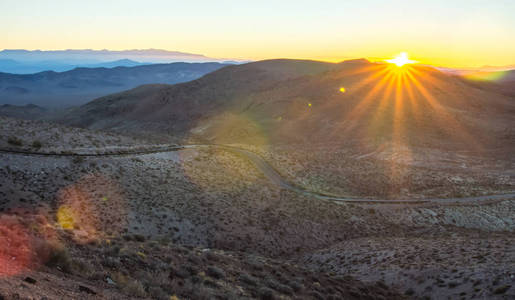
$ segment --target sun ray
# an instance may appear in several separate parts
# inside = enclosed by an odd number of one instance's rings
[[[372,73],[368,77],[356,84],[352,86],[353,93],[354,92],[356,92],[360,90],[375,80],[382,76],[391,71],[387,66],[381,65],[380,68],[374,68]]]
[[[408,79],[409,74],[411,70],[411,68],[407,70],[407,72],[403,75],[405,76],[404,81],[404,86],[406,90],[408,96],[410,107],[412,107],[413,116],[414,116],[417,123],[421,121],[421,117],[419,108],[420,106],[421,105],[417,105],[412,85],[411,80]]]
[[[385,120],[389,117],[388,110],[388,106],[391,105],[389,98],[393,91],[393,87],[397,78],[398,74],[394,72],[390,72],[390,77],[389,75],[385,90],[377,107],[374,114],[371,119],[371,125],[369,129],[376,132],[372,133],[368,133],[372,136],[378,137],[378,130],[380,131],[385,128],[381,127],[387,126],[388,120]],[[377,138],[374,138],[375,141]]]
[[[482,147],[470,133],[462,126],[455,119],[439,102],[424,86],[413,74],[408,73],[409,78],[413,83],[416,89],[420,92],[423,97],[431,107],[436,111],[438,116],[441,118],[435,121],[443,131],[456,130],[459,134],[463,141],[468,143],[472,146],[477,150],[483,149]]]
[[[374,96],[378,94],[388,81],[393,75],[393,72],[388,72],[366,95],[351,111],[346,114],[345,119],[348,120],[353,120],[358,119],[366,112],[368,107],[373,104]],[[349,130],[353,130],[350,127]]]

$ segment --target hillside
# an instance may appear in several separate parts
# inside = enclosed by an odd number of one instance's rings
[[[64,72],[57,72],[49,71],[32,74],[18,74],[0,73],[0,104],[14,104],[18,105],[33,104],[46,107],[68,107],[82,104],[101,96],[129,89],[144,84],[154,83],[173,84],[193,80],[225,66],[224,64],[214,63],[172,63],[170,64],[158,64],[129,67],[101,68],[77,68]]]
[[[287,189],[271,180],[247,156],[222,148],[202,146],[156,152],[117,153],[106,150],[126,148],[148,148],[148,142],[104,132],[65,127],[43,122],[1,118],[0,139],[0,245],[0,296],[5,298],[112,299],[140,298],[167,299],[174,295],[181,299],[343,299],[419,299],[437,292],[440,298],[481,297],[498,300],[513,297],[510,274],[513,260],[513,232],[515,228],[513,195],[493,201],[452,203],[375,204],[371,203],[341,203],[324,200]],[[317,151],[309,159],[321,168],[336,164],[336,160],[323,161],[327,152],[350,162],[354,155],[329,149]],[[275,163],[281,173],[287,170],[283,156],[276,158],[270,154],[280,152],[275,150],[263,157]],[[302,155],[302,149],[289,148],[283,151]],[[375,185],[377,181],[362,180],[362,186]],[[333,178],[347,177],[342,171]],[[95,155],[79,156],[86,151]]]
[[[223,143],[271,144],[279,143],[324,144],[346,144],[353,143],[377,146],[390,142],[398,145],[443,147],[447,149],[478,149],[507,146],[514,142],[515,104],[510,97],[488,88],[480,88],[459,77],[443,73],[430,67],[413,65],[398,69],[389,65],[372,63],[362,60],[357,60],[334,64],[311,61],[271,60],[224,68],[193,81],[181,84],[142,86],[135,89],[97,99],[72,111],[60,120],[69,125],[100,129],[110,129],[134,132],[149,131],[183,137],[184,141],[196,140]]]
[[[33,120],[42,118],[49,113],[48,109],[36,105],[30,104],[21,106],[6,104],[0,106],[0,116],[10,117],[31,120]]]

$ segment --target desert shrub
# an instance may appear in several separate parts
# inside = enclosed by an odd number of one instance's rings
[[[170,238],[169,238],[165,236],[166,237],[161,237],[163,238],[159,239],[159,243],[164,246],[169,245],[171,242]]]
[[[153,299],[164,300],[168,300],[170,299],[170,295],[168,295],[161,287],[155,286],[151,286],[153,287],[149,287],[148,292],[152,298]]]
[[[148,247],[151,249],[159,249],[159,245],[158,242],[153,240],[154,241],[150,241],[148,244]]]
[[[264,269],[264,265],[263,263],[253,259],[252,259],[248,261],[249,266],[254,270],[258,271],[262,271]]]
[[[215,289],[219,289],[221,286],[216,282],[210,279],[205,279],[203,283],[206,287],[207,287]]]
[[[33,140],[32,147],[33,148],[34,148],[38,149],[42,147],[42,143],[40,141],[36,140],[34,142]]]
[[[108,248],[105,250],[105,254],[111,256],[117,256],[120,252],[121,249],[119,245],[113,245],[113,246]]]
[[[23,145],[23,141],[20,139],[16,137],[11,136],[11,137],[8,138],[8,143],[15,146],[21,146]]]
[[[271,300],[276,299],[274,292],[274,291],[269,288],[265,287],[261,287],[258,292],[259,296],[260,299],[267,300]]]
[[[213,266],[211,266],[207,268],[207,275],[208,275],[216,279],[220,279],[225,277],[225,272],[221,269],[217,267]]]
[[[318,299],[322,300],[325,299],[323,295],[317,291],[312,291],[311,290],[310,295],[313,299]]]
[[[114,269],[118,269],[119,268],[121,264],[119,260],[120,259],[118,259],[114,257],[105,257],[103,261],[102,260],[102,265],[108,268]]]
[[[185,268],[184,269],[190,273],[190,275],[195,275],[199,273],[199,268],[193,265],[187,265],[183,267]]]
[[[49,267],[57,268],[67,273],[71,273],[73,269],[73,262],[68,251],[65,246],[59,244],[55,244],[47,243],[48,254],[48,258],[45,264]]]
[[[242,274],[241,274],[239,278],[241,282],[245,283],[249,285],[256,286],[258,280],[254,277],[248,274],[244,273]]]
[[[143,235],[139,234],[134,234],[133,237],[134,240],[138,242],[145,242],[146,238]]]
[[[72,259],[72,272],[78,274],[83,275],[87,277],[91,274],[93,273],[93,271],[90,265],[84,261],[80,259],[74,260],[76,259]]]
[[[92,271],[87,278],[89,280],[97,281],[101,280],[104,280],[105,276],[104,272],[100,271]]]
[[[190,272],[184,268],[178,268],[172,267],[170,268],[169,277],[171,279],[177,278],[184,279],[190,277]]]
[[[123,275],[122,273],[116,272],[114,273],[113,273],[111,277],[120,289],[126,293],[132,295],[130,296],[142,297],[146,297],[148,293],[146,293],[143,285],[138,281],[128,276]]]
[[[39,262],[44,264],[48,267],[58,269],[66,273],[73,274],[80,274],[89,277],[94,271],[90,265],[81,259],[73,259],[65,245],[59,243],[54,241],[49,241],[39,238],[34,238],[34,246]]]
[[[208,260],[213,261],[219,261],[220,259],[219,255],[218,255],[215,253],[211,251],[207,251],[206,253],[205,251],[205,256]]]
[[[206,300],[211,299],[216,299],[213,290],[207,287],[200,285],[194,285],[190,286],[186,286],[183,293],[186,297],[186,295],[192,299]],[[170,298],[174,300],[179,298],[175,298]]]
[[[201,276],[195,275],[190,278],[191,282],[197,284],[201,282],[202,280],[202,278],[200,277]]]
[[[82,164],[80,163],[84,162],[84,157],[80,156],[75,156],[72,161],[75,164]]]
[[[304,287],[301,282],[295,281],[291,281],[287,284],[296,292],[298,292],[304,288]]]
[[[267,285],[271,288],[275,289],[275,290],[284,294],[291,295],[293,294],[293,289],[288,286],[280,283],[272,279],[268,279],[266,282]]]

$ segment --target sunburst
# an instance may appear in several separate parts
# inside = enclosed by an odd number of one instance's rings
[[[406,52],[402,52],[394,58],[389,60],[386,60],[386,62],[394,64],[399,67],[401,67],[407,64],[412,64],[417,62],[418,61],[411,60],[408,58],[408,54]]]

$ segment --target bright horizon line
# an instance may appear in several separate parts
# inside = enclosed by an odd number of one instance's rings
[[[377,56],[368,57],[364,56],[360,57],[342,56],[340,59],[336,58],[330,59],[303,57],[266,57],[258,58],[232,57],[217,57],[202,53],[190,52],[186,50],[174,50],[150,47],[151,48],[70,48],[54,49],[46,48],[5,48],[0,50],[1,51],[39,51],[43,52],[60,51],[83,51],[87,50],[96,51],[141,51],[152,50],[183,53],[189,55],[202,56],[209,59],[213,59],[217,61],[246,61],[253,62],[265,60],[283,59],[300,60],[309,60],[332,63],[337,63],[352,60],[365,59],[374,63],[389,63],[386,61],[395,57],[375,57]],[[415,59],[416,62],[411,64],[427,65],[439,68],[461,69],[465,70],[469,69],[494,68],[511,68],[515,69],[515,62],[510,64],[500,65],[479,64],[462,66],[450,65],[435,64],[422,59]],[[399,54],[404,52],[406,51],[399,51]]]
[[[258,2],[229,0],[219,1],[196,0],[186,1],[152,0],[145,1],[127,0],[114,0],[110,1],[92,0],[86,4],[78,1],[1,0],[0,5],[0,39],[2,48],[35,49],[67,48],[86,49],[133,49],[137,48],[180,49],[187,53],[202,53],[209,57],[256,61],[280,57],[335,62],[356,57],[364,57],[373,61],[390,59],[402,52],[406,52],[419,63],[452,68],[480,68],[484,65],[493,66],[504,66],[515,63],[515,1],[509,0],[489,1],[480,0],[382,1],[378,0],[344,1],[331,0],[325,1],[262,0]]]

